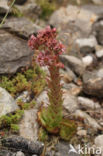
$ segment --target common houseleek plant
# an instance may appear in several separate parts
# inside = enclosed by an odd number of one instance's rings
[[[38,32],[38,33],[36,36],[32,35],[28,42],[28,45],[33,49],[37,50],[38,52],[37,58],[36,60],[39,64],[41,66],[47,66],[49,71],[49,76],[47,76],[48,93],[49,102],[49,106],[47,107],[42,107],[38,113],[38,120],[41,125],[47,130],[52,133],[56,133],[60,132],[62,121],[63,123],[63,116],[62,112],[63,108],[62,109],[63,101],[63,94],[61,82],[61,77],[59,71],[60,68],[64,68],[64,65],[60,62],[59,57],[59,55],[63,54],[65,50],[64,46],[61,42],[56,39],[57,35],[56,28],[52,28],[49,26],[43,30]],[[69,126],[70,128],[70,123]]]

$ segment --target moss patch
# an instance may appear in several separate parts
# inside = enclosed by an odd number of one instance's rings
[[[30,69],[29,69],[22,71],[24,72],[18,73],[14,76],[9,78],[6,76],[2,76],[0,80],[0,87],[5,88],[11,95],[15,97],[17,95],[23,91],[28,90],[28,91],[33,93],[36,97],[44,88],[46,83],[45,81],[45,77],[46,75],[43,70],[42,71],[38,65],[35,65],[34,69],[32,66]]]
[[[19,126],[16,124],[11,124],[10,129],[12,133],[18,133],[19,131]]]
[[[22,117],[24,113],[24,111],[23,110],[19,110],[17,111],[13,114],[5,115],[0,118],[0,129],[7,128],[7,129],[12,131],[13,132],[18,132],[19,130],[19,129],[18,125],[17,125],[20,120]]]

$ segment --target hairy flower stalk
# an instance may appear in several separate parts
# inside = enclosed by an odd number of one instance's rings
[[[42,31],[38,32],[37,36],[32,35],[28,43],[31,48],[39,51],[37,58],[37,62],[41,65],[39,66],[47,66],[49,71],[49,75],[47,78],[48,90],[49,106],[46,108],[42,107],[40,112],[38,112],[38,118],[41,125],[45,127],[49,132],[56,133],[59,131],[60,125],[61,122],[63,117],[62,114],[62,107],[63,101],[62,94],[63,96],[62,90],[62,86],[60,82],[61,81],[61,77],[59,71],[59,69],[64,67],[62,63],[60,62],[59,57],[64,51],[64,47],[60,41],[56,40],[57,32],[56,34],[56,30],[54,27],[53,29],[48,26],[47,28]]]

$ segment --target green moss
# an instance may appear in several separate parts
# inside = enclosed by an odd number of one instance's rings
[[[24,73],[27,79],[28,80],[29,80],[33,79],[35,72],[35,71],[31,69],[27,69],[29,70],[25,71],[25,73]],[[36,75],[35,74],[35,76],[36,76]]]
[[[1,79],[1,82],[0,87],[4,88],[10,93],[14,96],[15,95],[18,93],[19,93],[29,88],[30,86],[30,85],[27,81],[24,75],[20,73],[19,73],[12,79],[10,79],[5,76],[4,75]]]
[[[31,102],[25,103],[21,100],[23,99],[19,99],[17,102],[18,106],[23,110],[27,109],[25,110],[33,108],[36,104],[36,103],[33,99]]]
[[[69,141],[73,136],[76,132],[76,125],[74,121],[71,121],[67,119],[63,119],[62,124],[61,122],[60,133],[60,137],[65,140]]]
[[[11,129],[12,125],[13,124],[17,124],[21,119],[23,115],[24,111],[20,110],[18,110],[15,114],[5,115],[0,118],[0,129],[5,128]]]
[[[44,142],[48,140],[48,135],[47,131],[43,128],[41,127],[39,130],[39,135],[38,136],[40,141]]]
[[[12,124],[11,123],[10,128],[13,133],[18,133],[19,131],[19,126],[16,124]]]
[[[12,81],[15,87],[16,92],[20,93],[21,92],[25,90],[29,90],[31,87],[30,83],[28,82],[25,76],[26,75],[24,75],[20,73],[17,74],[17,75]]]
[[[56,3],[53,1],[49,2],[48,0],[37,0],[37,2],[40,6],[42,10],[41,16],[40,17],[44,19],[48,18],[53,12],[54,11],[56,10]]]
[[[45,76],[46,76],[43,70],[42,71],[38,65],[35,65],[35,67],[27,70],[21,73],[17,73],[14,77],[10,78],[6,77],[7,76],[2,76],[1,80],[0,87],[5,88],[12,96],[16,96],[17,94],[23,92],[21,91],[29,90],[27,91],[32,92],[36,95],[35,96],[39,94],[40,94],[40,93],[44,88],[46,84],[45,80]]]
[[[2,76],[1,80],[0,87],[4,88],[10,93],[15,94],[16,92],[16,88],[14,86],[13,82],[10,80],[8,80],[10,79],[5,76]]]

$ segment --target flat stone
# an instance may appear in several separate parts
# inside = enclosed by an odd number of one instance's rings
[[[83,74],[83,90],[86,94],[95,96],[99,97],[103,97],[103,69],[101,68],[102,69],[91,71],[93,72],[88,71]]]
[[[96,38],[93,36],[92,36],[88,38],[82,38],[78,39],[75,41],[75,45],[78,49],[80,52],[82,56],[84,56],[95,51],[95,48],[97,44]]]
[[[82,91],[82,87],[80,87],[76,85],[73,83],[67,83],[69,84],[65,83],[63,84],[63,88],[69,91],[70,93],[71,94],[75,96],[81,93]]]
[[[101,129],[101,127],[97,122],[96,120],[92,118],[85,112],[83,112],[83,111],[78,109],[78,110],[75,111],[74,116],[83,118],[87,125],[93,128],[93,130],[98,131],[96,130]]]
[[[12,113],[19,109],[19,108],[12,96],[4,89],[0,87],[0,117],[7,114]]]
[[[93,25],[92,27],[92,31],[95,36],[97,40],[100,45],[103,45],[103,19],[101,17],[101,19],[96,21]]]
[[[86,46],[90,47],[91,48],[96,47],[94,46],[98,44],[97,43],[95,37],[91,36],[93,37],[87,38],[82,38],[78,39],[75,41],[77,45],[81,48],[85,47]]]
[[[2,145],[5,147],[11,148],[15,150],[16,151],[23,151],[25,153],[33,155],[34,154],[41,155],[42,151],[43,151],[44,145],[43,143],[38,141],[34,142],[27,139],[23,139],[25,138],[18,136],[14,135],[16,136],[10,136],[2,140]]]
[[[13,17],[11,18],[6,20],[6,21],[2,28],[6,29],[6,31],[10,31],[13,32],[18,35],[27,39],[28,41],[28,38],[31,34],[36,33],[43,28],[41,28],[41,27],[37,25],[27,18],[25,17],[21,17],[17,18]]]
[[[75,26],[76,25],[82,29],[84,31],[86,31],[86,30],[90,29],[90,25],[92,25],[92,22],[91,24],[90,19],[94,17],[94,20],[98,19],[97,18],[97,16],[93,13],[87,10],[76,6],[70,5],[69,5],[65,8],[63,7],[58,10],[54,12],[50,19],[50,24],[52,24],[56,26],[57,27],[61,27],[65,24],[72,21],[75,22]],[[85,26],[85,30],[84,29],[83,25],[86,24]]]
[[[74,42],[77,38],[86,37],[89,35],[92,29],[92,24],[91,19],[95,20],[93,21],[95,22],[98,17],[95,13],[90,11],[91,10],[84,9],[81,5],[80,7],[71,5],[70,4],[66,6],[68,7],[62,7],[54,12],[50,18],[49,23],[57,28],[59,32],[59,37],[64,43],[67,47],[72,46]]]
[[[82,61],[78,58],[74,56],[66,55],[62,55],[61,54],[60,59],[66,67],[68,67],[75,73],[79,75],[82,75],[84,72],[85,71],[85,67]]]
[[[27,41],[16,36],[3,30],[0,30],[0,74],[11,74],[16,72],[19,68],[23,67],[28,66],[30,65],[33,54],[33,50],[32,52],[31,50],[28,46]]]
[[[87,136],[87,131],[85,130],[78,130],[77,135],[82,136]]]
[[[30,110],[25,110],[24,113],[22,120],[20,121],[19,128],[20,126],[19,130],[20,136],[31,140],[33,141],[37,141],[38,139],[38,130],[39,126],[37,120],[37,114],[38,110],[36,109],[32,109]]]
[[[61,68],[60,73],[64,82],[68,83],[76,80],[76,76],[73,71],[69,68],[67,68],[69,67],[65,68],[65,70],[62,70]]]
[[[75,96],[71,94],[70,93],[70,92],[64,89],[64,95],[63,93],[64,100],[63,105],[66,110],[71,113],[75,112],[78,108],[78,102],[76,96]]]
[[[101,17],[101,16],[103,12],[103,6],[101,5],[95,5],[91,4],[88,4],[81,6],[85,9],[90,11],[91,12],[95,13],[95,14],[99,16],[97,17]],[[93,21],[92,23],[94,23]],[[97,1],[98,1],[99,0],[97,0]],[[93,20],[93,19],[92,18],[92,20]],[[95,20],[95,19],[94,18],[94,20]]]
[[[70,146],[73,146],[68,144],[68,143],[61,141],[63,142],[59,142],[56,146],[56,149],[57,153],[56,151],[55,156],[79,156],[78,152],[77,152],[74,147],[74,151],[70,150],[73,148]]]
[[[100,109],[101,107],[99,103],[98,102],[94,102],[94,101],[88,98],[84,97],[78,96],[78,103],[83,107],[88,109],[89,108],[94,110],[95,109]]]

